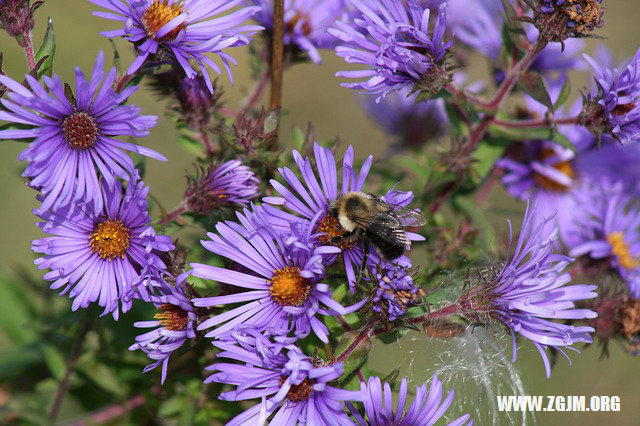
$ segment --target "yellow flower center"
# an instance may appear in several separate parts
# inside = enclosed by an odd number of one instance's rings
[[[571,187],[560,183],[546,176],[535,172],[534,179],[537,185],[542,188],[549,191],[564,192],[568,191]],[[551,166],[571,179],[574,179],[575,173],[570,160],[566,160],[552,165]],[[544,148],[540,156],[540,161],[543,161],[556,155],[556,152],[550,148]]]
[[[121,220],[105,220],[96,226],[93,234],[90,235],[90,245],[93,252],[97,252],[102,259],[112,260],[117,257],[123,257],[130,244],[130,237],[129,230]]]
[[[181,1],[169,5],[169,0],[155,0],[143,13],[142,20],[147,35],[152,38],[156,38],[157,32],[165,25],[173,19],[183,13],[183,5]],[[179,25],[158,40],[165,41],[171,41],[175,39],[179,33],[185,26],[185,23]]]
[[[613,253],[617,258],[621,266],[626,269],[633,269],[640,266],[640,262],[633,258],[630,252],[628,244],[624,241],[624,234],[621,232],[613,232],[607,236],[607,241],[611,244]]]
[[[85,150],[94,146],[97,139],[98,129],[94,118],[85,112],[74,112],[65,119],[62,124],[64,139],[66,140],[70,147],[80,150]]]
[[[280,306],[302,306],[309,296],[311,286],[305,278],[301,276],[299,268],[290,266],[276,270],[270,282],[270,295]]]
[[[340,239],[336,242],[331,241],[335,238],[342,237],[347,233],[340,224],[337,218],[330,214],[327,214],[324,218],[319,221],[314,232],[320,234],[319,238],[319,242],[324,245],[329,244],[336,246],[343,250],[355,247],[356,243],[353,239]]]
[[[187,312],[178,306],[169,303],[161,305],[158,309],[160,311],[153,317],[159,320],[160,324],[167,330],[177,331],[186,330],[189,318]]]

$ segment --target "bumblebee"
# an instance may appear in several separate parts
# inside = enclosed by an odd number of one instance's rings
[[[425,217],[416,211],[393,206],[376,195],[359,192],[349,192],[340,195],[331,203],[329,213],[336,218],[346,233],[333,239],[345,239],[359,240],[365,242],[365,251],[368,246],[367,242],[375,247],[381,256],[387,260],[393,260],[401,256],[410,246],[410,241],[405,231],[405,227],[422,227],[426,222]]]

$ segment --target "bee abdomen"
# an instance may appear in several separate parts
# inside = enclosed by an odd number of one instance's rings
[[[397,244],[389,241],[379,239],[374,237],[368,239],[370,243],[375,246],[381,256],[386,260],[393,260],[403,255],[405,251],[405,246],[401,244]]]

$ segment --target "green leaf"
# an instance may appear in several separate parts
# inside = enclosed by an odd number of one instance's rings
[[[489,138],[482,141],[475,150],[472,155],[473,161],[471,168],[472,172],[472,178],[476,184],[480,183],[490,172],[493,168],[497,160],[503,155],[505,150],[510,144],[509,140],[502,138]]]
[[[120,56],[119,51],[118,51],[114,41],[112,39],[108,39],[111,44],[113,51],[114,54],[113,59],[113,64],[116,68],[118,75],[122,75]]]
[[[206,156],[205,148],[202,143],[184,132],[179,133],[178,141],[188,153],[195,156],[202,156],[202,157]]]
[[[29,304],[30,298],[24,288],[17,282],[3,275],[0,279],[0,283],[3,290],[0,299],[0,328],[13,343],[20,344],[25,344],[33,341],[38,337],[33,327],[34,318],[31,307]]]
[[[545,85],[544,80],[540,74],[534,71],[529,70],[521,75],[517,85],[517,87],[537,101],[548,107],[552,113],[554,110],[554,106]]]
[[[464,137],[468,133],[468,129],[466,125],[460,116],[460,112],[449,102],[445,102],[445,108],[450,124],[451,133],[452,137],[456,139]]]
[[[63,376],[66,369],[66,362],[65,358],[62,353],[58,349],[53,346],[49,345],[44,345],[42,349],[45,361],[51,373],[56,379],[61,380]]]
[[[541,140],[550,140],[553,136],[553,131],[549,128],[505,128],[500,126],[492,125],[490,128],[490,132],[493,136],[514,141]]]
[[[492,225],[482,210],[477,208],[477,206],[473,200],[467,197],[461,196],[457,196],[453,198],[453,205],[470,219],[481,232],[488,250],[493,252],[496,250],[497,246],[496,236]]]
[[[340,381],[347,379],[350,375],[364,363],[368,356],[371,346],[371,341],[369,337],[366,337],[358,342],[353,350],[346,358],[343,362],[344,368]],[[340,341],[337,346],[335,351],[338,356],[359,339],[361,332],[359,331],[350,331],[344,333]]]
[[[48,19],[47,27],[42,44],[35,55],[35,59],[36,63],[46,57],[46,58],[38,70],[37,77],[39,79],[44,75],[51,77],[53,70],[53,62],[56,48],[55,35],[51,18]]]
[[[557,131],[555,131],[550,139],[552,141],[557,144],[569,149],[575,153],[576,152],[577,152],[575,145],[565,136]]]
[[[568,99],[571,89],[570,79],[566,78],[565,77],[565,81],[557,99],[554,104],[554,108],[557,109],[561,107]]]
[[[97,385],[111,394],[121,397],[125,397],[125,391],[122,384],[114,372],[107,366],[92,359],[90,362],[77,366],[77,369],[83,373]]]

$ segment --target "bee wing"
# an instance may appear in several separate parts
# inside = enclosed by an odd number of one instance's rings
[[[405,227],[423,227],[426,223],[426,219],[418,210],[399,207],[394,207],[378,199],[374,199],[374,204],[379,211],[384,212],[388,211],[390,216],[394,216],[398,223],[398,226]]]
[[[361,216],[352,219],[361,226],[365,228],[372,233],[378,238],[390,244],[408,246],[410,242],[403,228],[401,223],[395,215],[387,213],[374,213],[365,217]]]

